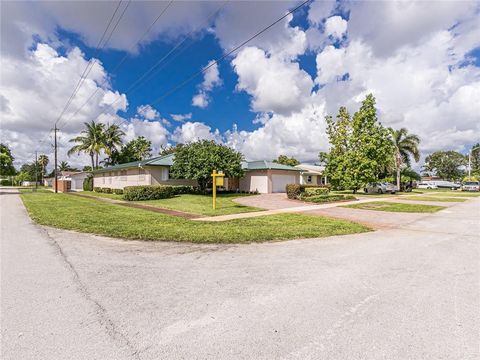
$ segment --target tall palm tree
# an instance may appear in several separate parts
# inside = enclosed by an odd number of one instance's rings
[[[125,134],[118,125],[113,124],[108,126],[104,131],[103,138],[103,147],[106,155],[111,158],[113,153],[118,150],[117,146],[118,147],[122,145],[122,138]]]
[[[419,136],[412,134],[408,134],[408,130],[406,128],[402,128],[398,130],[392,129],[394,128],[389,128],[390,134],[390,139],[393,145],[394,149],[394,161],[396,173],[397,187],[400,191],[401,170],[401,166],[405,164],[410,167],[410,157],[413,157],[416,162],[418,162],[420,158],[420,154],[418,148],[420,141]]]
[[[92,165],[92,169],[98,168],[98,157],[101,150],[104,146],[104,132],[105,126],[101,123],[96,123],[93,119],[90,123],[84,122],[85,128],[81,133],[82,135],[76,137],[70,140],[70,142],[77,143],[67,153],[69,156],[74,153],[78,154],[83,152],[90,156]]]
[[[61,171],[70,171],[71,169],[70,165],[66,161],[62,161],[59,165],[58,170]]]
[[[38,161],[38,162],[42,169],[41,174],[41,179],[43,185],[44,180],[44,176],[46,172],[46,166],[48,165],[49,161],[49,159],[47,155],[43,154],[39,156]]]

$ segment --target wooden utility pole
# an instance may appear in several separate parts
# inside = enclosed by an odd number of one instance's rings
[[[35,192],[38,188],[38,164],[37,151],[35,151],[35,165],[34,163],[35,167]]]
[[[54,174],[55,178],[54,182],[55,188],[55,193],[58,193],[58,183],[57,164],[57,130],[56,125],[55,123],[54,134]]]

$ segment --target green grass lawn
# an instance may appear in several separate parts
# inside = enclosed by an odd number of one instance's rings
[[[217,195],[216,206],[216,210],[213,210],[212,205],[212,195],[183,194],[172,198],[155,200],[140,201],[136,202],[141,204],[163,208],[181,211],[190,213],[210,216],[225,215],[239,213],[258,211],[262,211],[263,209],[245,206],[234,202],[233,199],[244,196],[240,194],[223,194]]]
[[[82,191],[77,193],[81,195],[86,195],[93,196],[101,198],[106,198],[118,200],[123,200],[121,195],[106,193],[102,193],[91,191]]]
[[[419,204],[409,204],[389,202],[375,201],[375,202],[355,204],[342,206],[342,207],[349,208],[380,211],[395,212],[420,213],[432,213],[446,208],[442,206],[438,206]]]
[[[424,194],[426,195],[436,197],[476,197],[480,196],[480,192],[469,192],[453,191],[449,191],[451,192],[432,193]]]
[[[195,214],[211,216],[215,216],[247,212],[260,211],[264,210],[258,208],[245,206],[236,203],[232,200],[247,195],[241,194],[217,194],[217,206],[216,210],[213,210],[212,205],[212,195],[182,194],[172,198],[155,200],[135,201],[134,203],[156,207],[180,211]],[[122,195],[121,195],[84,191],[79,193],[82,194],[99,197],[122,200]]]
[[[245,219],[240,219],[221,222],[199,222],[147,211],[64,194],[44,193],[23,193],[21,197],[32,219],[39,224],[60,228],[120,238],[147,240],[182,241],[202,243],[242,243],[305,238],[312,238],[366,232],[370,229],[363,225],[347,221],[299,214],[282,214]]]
[[[426,196],[419,195],[402,197],[402,200],[423,201],[428,201],[447,202],[462,202],[467,200],[467,199],[459,197],[447,197],[433,196],[433,193],[432,195]]]

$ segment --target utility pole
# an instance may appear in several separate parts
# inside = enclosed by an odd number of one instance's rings
[[[37,151],[35,151],[35,192],[38,188],[38,164]]]
[[[55,193],[58,193],[58,183],[57,164],[57,128],[55,123],[54,134],[54,174],[55,178],[54,182],[55,188]]]

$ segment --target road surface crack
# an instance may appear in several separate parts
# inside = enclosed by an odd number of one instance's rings
[[[128,337],[119,330],[119,328],[109,316],[106,309],[100,302],[93,298],[84,282],[81,279],[75,267],[64,252],[61,246],[49,232],[45,227],[40,227],[50,241],[52,246],[54,247],[71,272],[73,277],[73,280],[81,293],[87,301],[93,304],[96,309],[95,313],[100,324],[105,328],[107,333],[114,341],[119,342],[128,349],[133,359],[141,359],[139,354],[140,352],[128,338]]]

